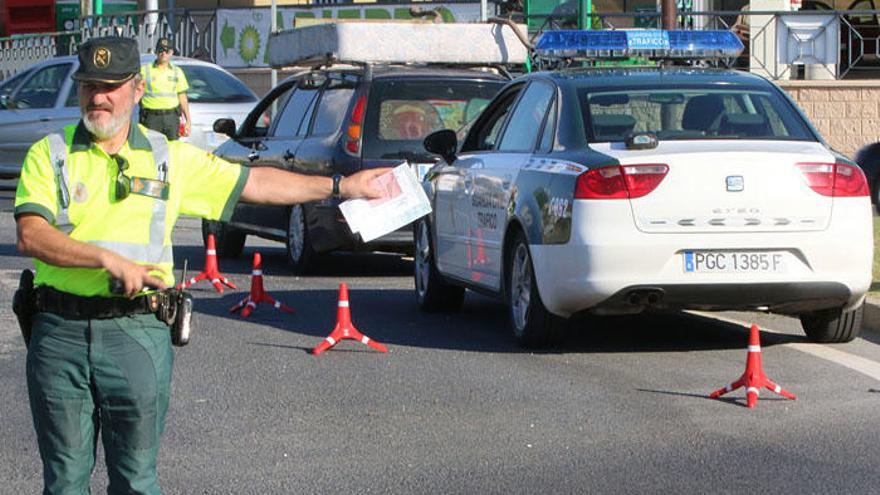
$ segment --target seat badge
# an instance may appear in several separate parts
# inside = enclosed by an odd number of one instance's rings
[[[728,192],[739,192],[744,190],[744,180],[742,176],[726,176],[726,188]]]

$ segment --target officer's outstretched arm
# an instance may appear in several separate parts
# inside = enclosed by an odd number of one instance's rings
[[[251,203],[285,205],[301,203],[329,198],[332,192],[332,179],[328,177],[304,175],[269,167],[255,167],[250,169],[249,177],[242,192],[241,201]],[[371,184],[372,180],[381,175],[390,171],[390,167],[365,170],[343,178],[340,183],[340,192],[343,198],[380,198],[383,193]]]
[[[138,265],[112,251],[75,240],[51,226],[44,217],[34,214],[22,214],[17,220],[17,249],[24,254],[38,259],[48,264],[63,267],[98,268],[106,269],[112,276],[125,282],[125,294],[132,298],[146,286],[164,289],[165,285],[162,279],[151,275],[150,272],[163,271],[156,265]]]

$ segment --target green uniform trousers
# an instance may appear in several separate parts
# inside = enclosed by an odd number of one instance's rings
[[[146,127],[161,133],[165,135],[168,140],[177,140],[180,136],[180,114],[178,109],[171,111],[162,111],[156,112],[145,109],[141,109],[139,116],[139,122]]]
[[[32,336],[27,355],[27,379],[30,402],[44,473],[44,494],[88,494],[90,477],[94,467],[99,431],[102,438],[109,480],[108,494],[160,494],[156,465],[159,445],[169,401],[173,359],[169,329],[153,315],[139,315],[110,319],[70,320],[51,313],[39,313],[35,316]]]

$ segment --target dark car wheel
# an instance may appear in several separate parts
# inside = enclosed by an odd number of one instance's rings
[[[839,308],[824,310],[812,313],[800,315],[801,324],[808,338],[814,342],[823,343],[842,343],[849,342],[857,337],[861,329],[864,310],[864,303],[854,309],[846,311]]]
[[[529,348],[541,348],[557,344],[563,339],[568,326],[568,320],[550,313],[543,304],[537,286],[527,241],[522,233],[517,233],[505,258],[508,266],[506,273],[507,292],[512,330],[515,338],[520,345]]]
[[[465,293],[465,288],[445,283],[441,278],[436,266],[430,240],[430,231],[428,222],[424,220],[418,220],[414,229],[414,243],[415,247],[414,266],[415,287],[417,299],[420,309],[427,312],[440,311],[454,311],[461,307]]]
[[[207,245],[208,234],[213,233],[215,237],[217,256],[223,258],[235,258],[241,256],[246,242],[246,234],[231,229],[226,223],[213,221],[202,220],[202,228],[203,242]]]
[[[304,210],[301,205],[294,205],[290,209],[287,231],[287,240],[286,245],[287,249],[288,259],[295,273],[306,273],[312,268],[317,256],[310,241],[308,229],[306,224]]]

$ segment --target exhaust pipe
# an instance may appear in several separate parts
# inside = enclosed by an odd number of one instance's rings
[[[656,306],[662,303],[664,294],[662,290],[658,289],[640,289],[631,291],[627,296],[626,299],[629,304],[636,306],[640,306],[644,308]]]

